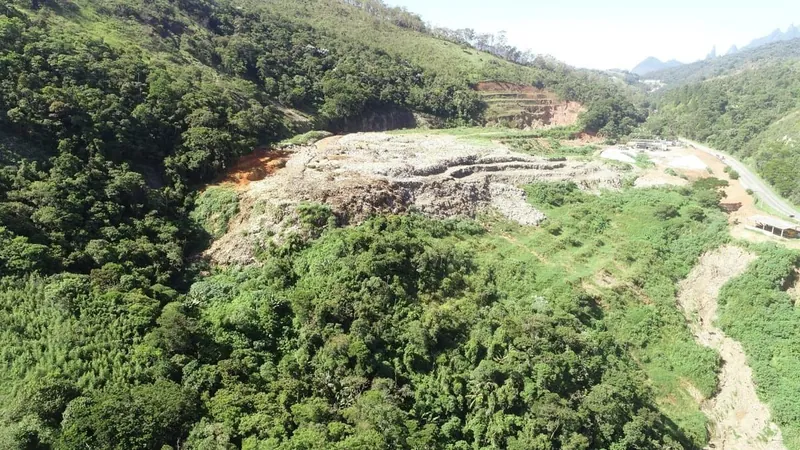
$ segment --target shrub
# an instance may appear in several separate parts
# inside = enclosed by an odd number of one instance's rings
[[[527,187],[526,190],[530,200],[535,204],[541,205],[560,206],[578,201],[581,195],[577,185],[571,182],[560,182],[556,183],[538,183]]]
[[[218,186],[214,186],[207,189],[200,194],[195,202],[195,208],[191,216],[200,226],[214,238],[218,238],[224,235],[227,231],[230,220],[238,213],[239,207],[239,201],[238,194],[234,189]]]
[[[654,212],[654,216],[659,219],[663,220],[667,220],[679,216],[680,214],[677,208],[673,205],[665,204],[657,206]]]

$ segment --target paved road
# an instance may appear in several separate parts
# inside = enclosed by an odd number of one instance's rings
[[[712,155],[723,160],[723,162],[735,170],[740,174],[740,183],[747,189],[751,189],[766,204],[783,215],[796,218],[800,218],[800,212],[785,201],[779,196],[764,182],[744,165],[730,156],[695,142],[685,139],[679,139],[684,143],[692,145],[699,150]]]

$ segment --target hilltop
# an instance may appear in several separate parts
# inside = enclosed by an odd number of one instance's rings
[[[665,62],[663,62],[657,58],[653,57],[648,57],[631,70],[632,73],[642,76],[646,75],[650,73],[682,65],[683,63],[673,59]]]
[[[748,44],[744,49],[750,49],[776,42],[787,41],[800,38],[800,28],[792,24],[784,31],[777,29],[768,35],[760,38],[755,39]]]
[[[741,71],[752,70],[784,60],[792,60],[800,58],[800,40],[791,40],[767,44],[754,48],[742,49],[735,53],[651,72],[646,75],[645,79],[659,80],[667,84],[668,88],[676,87],[692,83],[696,83],[711,79],[728,75]]]

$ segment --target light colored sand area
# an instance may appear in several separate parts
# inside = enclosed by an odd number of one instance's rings
[[[701,408],[712,424],[711,437],[708,448],[719,450],[784,450],[781,432],[772,421],[769,409],[758,399],[750,368],[747,363],[747,358],[740,343],[728,337],[714,325],[717,313],[719,289],[729,280],[743,273],[756,256],[734,246],[725,246],[703,256],[687,278],[681,284],[677,302],[685,313],[691,329],[698,343],[718,351],[723,362],[719,377],[719,390],[715,397],[701,401]]]

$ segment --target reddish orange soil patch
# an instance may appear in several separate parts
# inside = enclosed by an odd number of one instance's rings
[[[233,183],[238,187],[243,187],[254,181],[259,181],[271,175],[284,166],[289,157],[289,152],[282,150],[262,149],[256,149],[253,153],[240,157],[232,169],[230,169],[222,181],[225,182]]]

